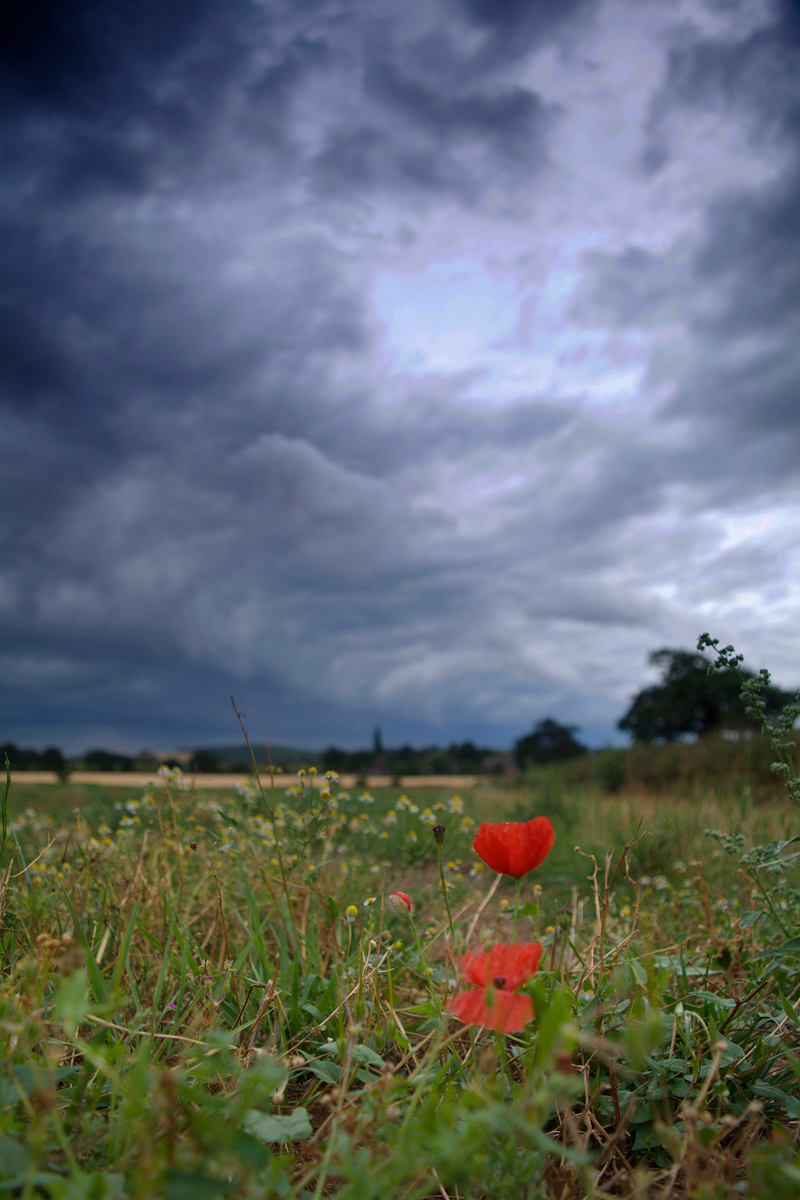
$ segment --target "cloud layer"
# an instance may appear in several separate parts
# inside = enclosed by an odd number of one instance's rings
[[[581,724],[592,742],[608,739],[655,645],[690,645],[707,626],[790,683],[800,679],[796,645],[800,340],[799,20],[791,3],[515,2],[141,4],[133,12],[99,2],[7,11],[0,76],[4,172],[0,197],[0,304],[2,712],[5,736],[78,748],[99,740],[125,748],[231,739],[230,692],[247,707],[255,735],[303,743],[364,742],[376,722],[390,741],[470,736],[502,744],[548,713]]]

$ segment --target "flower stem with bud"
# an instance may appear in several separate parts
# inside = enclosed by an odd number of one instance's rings
[[[455,931],[448,896],[448,891],[444,875],[443,860],[443,846],[445,833],[446,831],[444,825],[438,824],[432,827],[432,832],[437,844],[440,879],[442,892],[447,913],[453,950],[455,949]]]

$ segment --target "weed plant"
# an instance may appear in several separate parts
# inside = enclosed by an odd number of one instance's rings
[[[800,934],[794,880],[800,819],[789,712],[776,728],[766,728],[787,800],[756,803],[739,787],[670,802],[641,788],[616,794],[551,773],[511,788],[493,782],[464,798],[435,792],[409,798],[395,789],[349,794],[312,770],[278,795],[268,775],[237,791],[199,796],[171,769],[141,796],[99,799],[76,810],[17,805],[7,777],[0,823],[0,1191],[27,1198],[278,1197],[296,1200],[446,1197],[479,1200],[591,1197],[795,1197],[800,1189]],[[518,1032],[503,1034],[449,1017],[460,953],[513,940],[544,945],[539,970],[518,991],[531,999],[536,1017]],[[519,907],[512,881],[489,870],[470,848],[480,819],[525,821],[549,815],[557,836],[550,857],[522,881]],[[401,888],[411,898],[413,913],[391,896]]]

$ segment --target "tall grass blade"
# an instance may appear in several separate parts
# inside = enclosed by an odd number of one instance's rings
[[[78,918],[70,898],[62,884],[62,890],[72,918],[76,938],[79,944],[84,950],[86,954],[86,966],[95,1000],[100,1004],[105,998],[106,991],[104,980],[93,954],[92,949]]]
[[[136,900],[125,934],[122,941],[109,986],[109,993],[113,993],[119,987],[123,971],[126,965],[141,900]]]

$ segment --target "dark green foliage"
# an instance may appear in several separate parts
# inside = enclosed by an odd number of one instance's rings
[[[83,760],[86,769],[107,772],[128,772],[134,770],[134,761],[132,757],[118,752],[111,752],[96,748],[89,751],[84,755]]]
[[[48,747],[42,752],[31,749],[21,749],[13,742],[8,742],[0,747],[0,761],[4,761],[7,756],[12,770],[16,771],[27,770],[42,770],[62,772],[66,765],[64,757],[60,749],[56,747]]]
[[[531,765],[543,765],[560,762],[579,757],[587,753],[586,748],[573,737],[578,726],[563,726],[551,718],[545,718],[537,724],[531,733],[515,742],[514,753],[517,764],[522,768]]]
[[[741,694],[742,681],[755,678],[751,672],[743,671],[739,674],[730,667],[709,675],[710,661],[700,653],[665,648],[652,652],[648,662],[663,669],[661,682],[639,692],[628,710],[617,723],[619,728],[631,734],[635,742],[672,742],[688,736],[700,736],[720,729],[736,731],[754,730],[756,725]],[[762,690],[766,716],[773,717],[792,699],[789,694],[770,684]]]
[[[371,774],[386,775],[398,778],[405,776],[478,774],[485,770],[485,763],[494,753],[491,749],[479,746],[471,741],[451,744],[444,749],[434,745],[417,749],[407,744],[395,749],[385,747],[381,741],[381,749],[347,751],[335,745],[329,746],[321,756],[322,768],[344,774],[355,774],[360,777]]]
[[[627,781],[627,756],[624,750],[609,749],[598,755],[597,776],[599,782],[604,791],[612,794],[621,791]]]
[[[221,768],[221,764],[219,758],[213,751],[201,749],[194,752],[191,762],[191,771],[201,773],[217,773]]]

